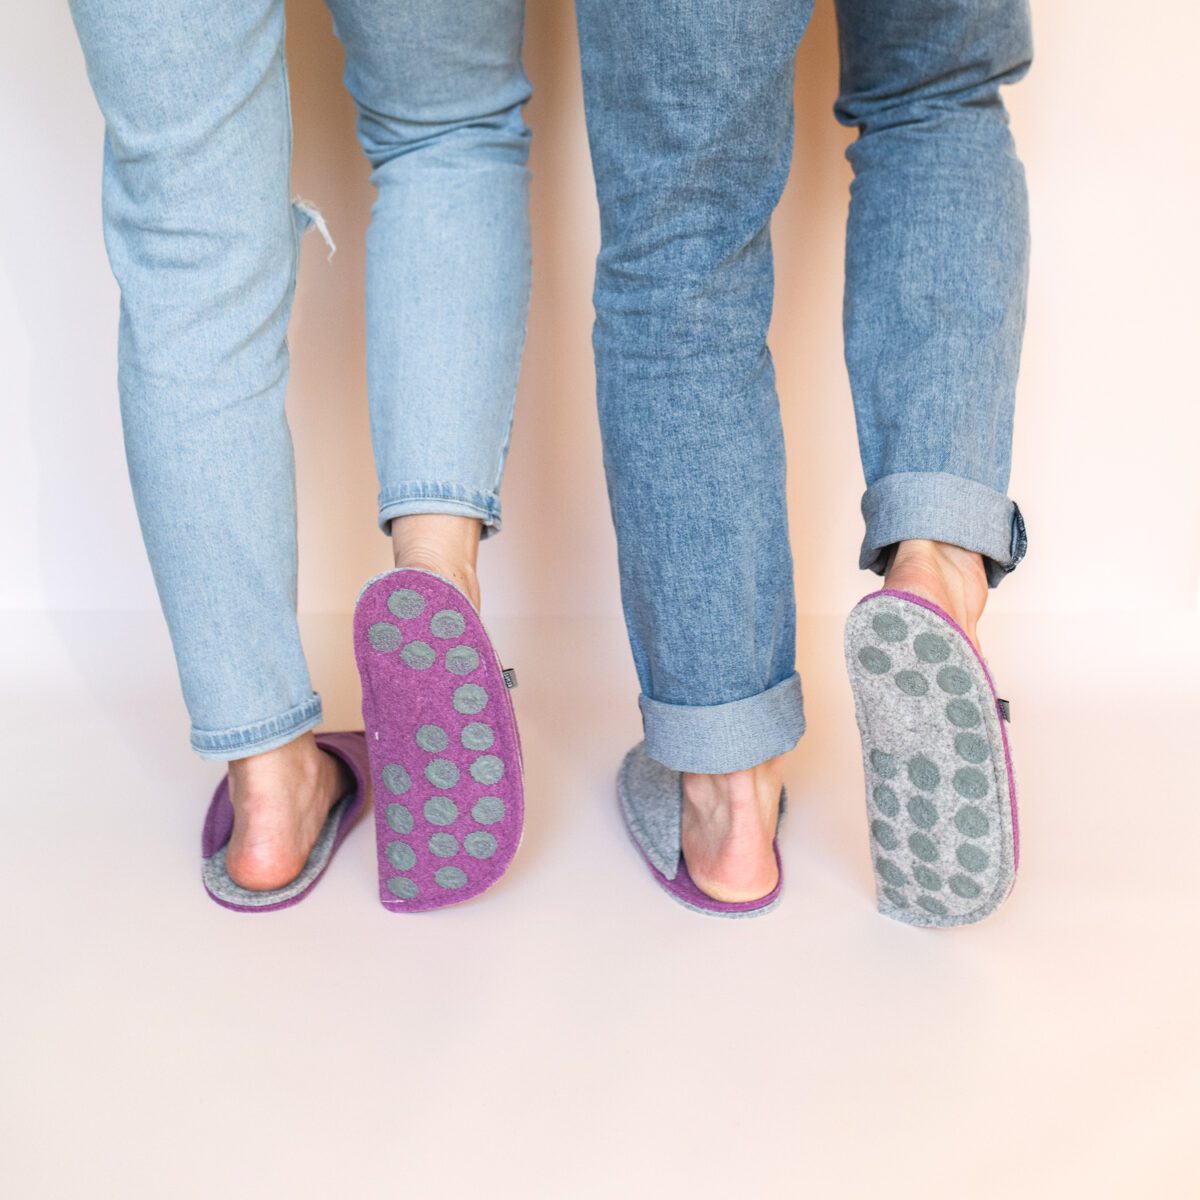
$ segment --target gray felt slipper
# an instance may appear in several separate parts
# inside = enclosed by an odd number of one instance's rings
[[[778,881],[772,891],[762,897],[743,902],[722,902],[700,890],[690,876],[681,848],[682,774],[663,765],[646,754],[644,742],[639,742],[625,757],[618,775],[618,795],[621,811],[627,830],[659,886],[686,908],[705,915],[739,918],[762,915],[775,909],[782,895],[783,873],[777,838],[787,804],[786,788],[781,790],[779,819],[774,850],[779,874]]]
[[[959,625],[937,605],[913,593],[885,588],[863,597],[847,617],[844,648],[861,740],[878,911],[899,921],[922,926],[946,927],[975,923],[988,915],[1011,893],[1019,860],[1017,792],[1007,732],[1009,704],[997,696],[987,664]]]

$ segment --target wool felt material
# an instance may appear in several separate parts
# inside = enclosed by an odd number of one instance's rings
[[[228,792],[228,776],[224,777],[214,793],[202,831],[202,881],[211,898],[226,908],[243,912],[266,912],[294,905],[306,896],[324,872],[339,846],[364,810],[367,791],[368,759],[365,739],[360,731],[316,734],[317,746],[344,762],[354,778],[354,787],[332,806],[304,867],[296,878],[280,888],[262,891],[243,889],[229,876],[226,864],[226,851],[233,829],[234,815]]]
[[[523,767],[518,728],[503,668],[471,600],[448,579],[420,568],[401,568],[373,577],[361,590],[354,615],[354,647],[362,684],[364,721],[373,787],[380,902],[391,912],[420,912],[462,902],[493,886],[511,863],[523,833]]]
[[[1017,789],[1008,734],[1008,702],[998,698],[988,666],[962,628],[940,606],[909,592],[885,588],[864,596],[848,614],[843,647],[861,740],[877,907],[886,916],[917,926],[947,927],[974,923],[989,915],[1012,892],[1019,860]]]
[[[717,900],[700,890],[689,875],[681,847],[682,773],[669,768],[647,755],[644,741],[634,746],[625,756],[618,774],[618,798],[623,819],[631,838],[660,886],[685,907],[702,914],[734,918],[758,916],[774,910],[782,894],[783,872],[778,846],[778,826],[774,847],[779,876],[776,886],[765,896],[750,901],[731,903]],[[780,826],[787,804],[786,789],[780,796]]]

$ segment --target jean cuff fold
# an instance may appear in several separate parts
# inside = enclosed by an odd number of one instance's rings
[[[481,539],[492,536],[501,529],[501,507],[498,495],[467,485],[443,481],[412,481],[386,487],[380,492],[378,501],[379,509],[378,521],[380,529],[390,536],[390,521],[396,517],[421,513],[441,513],[476,517],[482,521]]]
[[[322,718],[322,707],[319,695],[313,693],[307,700],[279,715],[250,724],[218,731],[191,729],[191,746],[202,758],[212,761],[227,761],[265,752],[288,743],[319,724]]]
[[[860,502],[866,530],[859,557],[859,567],[883,576],[886,571],[889,547],[903,540],[926,539],[950,543],[982,554],[989,588],[994,588],[1024,558],[1027,547],[1026,523],[1017,504],[997,490],[969,478],[941,472],[905,472],[886,475],[868,487]]]
[[[756,695],[717,705],[691,706],[664,703],[639,695],[647,754],[672,770],[714,774],[746,769],[793,749],[806,729],[800,676],[795,671],[788,678]]]

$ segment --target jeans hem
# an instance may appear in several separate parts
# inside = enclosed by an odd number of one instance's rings
[[[647,755],[673,770],[709,774],[723,773],[749,768],[792,749],[806,730],[800,674],[794,672],[788,678],[758,694],[722,704],[702,706],[667,704],[640,694],[638,703],[642,713]]]
[[[501,506],[498,494],[458,483],[421,481],[391,486],[380,492],[378,521],[381,531],[390,536],[390,521],[396,517],[421,513],[440,513],[478,517],[482,521],[481,539],[491,536],[501,529]]]
[[[999,491],[969,478],[941,472],[903,472],[884,476],[868,487],[860,502],[866,530],[859,557],[859,567],[885,576],[889,556],[888,549],[897,542],[914,539],[928,539],[951,543],[982,554],[989,588],[995,588],[1020,562],[1028,549],[1024,517],[1016,503]]]
[[[265,752],[283,745],[318,725],[323,717],[320,697],[314,692],[306,701],[277,716],[250,724],[221,731],[198,730],[193,728],[191,735],[191,747],[204,759],[214,761],[227,761]]]

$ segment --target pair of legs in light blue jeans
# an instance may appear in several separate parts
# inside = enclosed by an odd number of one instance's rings
[[[310,682],[296,623],[296,509],[292,444],[283,408],[289,366],[286,333],[293,298],[299,237],[313,221],[313,209],[291,201],[291,129],[282,0],[71,0],[72,12],[105,121],[103,217],[107,250],[121,290],[119,373],[127,456],[139,518],[177,659],[196,751],[215,760],[241,759],[283,745],[320,723],[321,703]],[[367,354],[371,427],[378,471],[380,526],[410,514],[453,514],[478,520],[485,538],[501,524],[498,490],[508,442],[531,283],[527,160],[529,133],[520,114],[531,88],[520,61],[524,0],[330,0],[329,8],[346,56],[345,82],[358,107],[357,131],[378,189],[367,239]],[[329,404],[354,403],[336,393]]]

